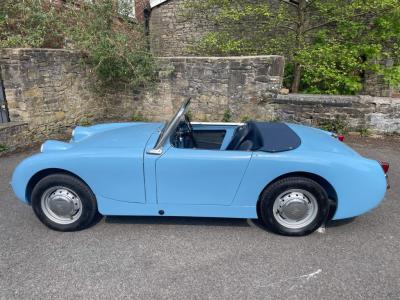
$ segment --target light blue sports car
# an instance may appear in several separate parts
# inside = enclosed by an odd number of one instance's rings
[[[220,217],[229,218],[259,218],[266,227],[277,233],[285,235],[303,235],[311,233],[328,220],[348,218],[360,215],[376,207],[384,197],[387,187],[388,164],[364,158],[341,141],[343,137],[319,129],[298,125],[272,122],[222,123],[191,123],[186,114],[191,99],[185,101],[176,114],[167,124],[157,123],[117,123],[75,128],[70,142],[48,141],[41,146],[41,153],[28,158],[19,164],[13,175],[12,186],[18,198],[31,206],[39,219],[50,228],[61,231],[72,231],[88,228],[99,215]]]

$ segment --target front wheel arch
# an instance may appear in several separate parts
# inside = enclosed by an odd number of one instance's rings
[[[256,208],[257,208],[257,214],[260,218],[260,204],[261,196],[266,189],[274,183],[282,179],[290,177],[302,177],[307,178],[313,180],[319,184],[323,188],[324,188],[328,196],[330,204],[328,216],[327,221],[331,220],[336,212],[338,201],[337,193],[331,183],[324,178],[319,175],[313,173],[305,172],[290,172],[292,173],[287,173],[280,176],[276,178],[267,184],[264,188],[259,195]]]
[[[63,169],[55,168],[47,168],[49,169],[44,169],[38,172],[32,176],[28,182],[26,189],[25,196],[28,203],[31,204],[31,195],[34,188],[39,181],[47,176],[55,174],[64,174],[72,176],[78,179],[88,186],[91,189],[90,187],[82,178],[71,172]]]

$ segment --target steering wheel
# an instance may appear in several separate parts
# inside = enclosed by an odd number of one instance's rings
[[[193,133],[193,129],[191,125],[189,117],[185,115],[183,120],[180,122],[175,135],[175,144],[180,148],[197,148],[197,143],[194,137]]]
[[[188,115],[186,113],[184,117],[185,119],[185,124],[187,128],[187,133],[191,140],[194,148],[197,148],[198,146],[196,141],[194,137],[193,130],[193,128],[190,122],[190,119]]]
[[[181,120],[178,127],[174,138],[175,142],[174,142],[177,147],[180,148],[197,148],[198,146],[193,134],[193,128],[191,124],[190,125],[190,120],[188,116],[186,114],[184,120]]]

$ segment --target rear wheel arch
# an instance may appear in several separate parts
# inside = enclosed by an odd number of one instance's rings
[[[26,192],[26,198],[29,204],[31,204],[31,195],[34,188],[39,181],[44,178],[50,175],[57,174],[64,174],[69,175],[76,178],[85,184],[90,190],[91,188],[90,187],[82,178],[71,172],[63,169],[55,168],[47,168],[49,169],[44,169],[38,172],[32,176],[27,185]]]
[[[257,204],[257,213],[260,217],[260,204],[261,196],[266,189],[273,184],[278,181],[285,178],[294,177],[302,177],[307,178],[313,180],[321,186],[325,190],[328,195],[330,203],[329,213],[328,216],[328,220],[332,219],[336,211],[338,200],[337,194],[334,188],[331,183],[324,178],[319,175],[313,173],[305,172],[290,172],[292,173],[287,173],[280,176],[276,178],[267,184],[261,192],[258,199]]]

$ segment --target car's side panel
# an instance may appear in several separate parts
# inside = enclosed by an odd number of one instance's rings
[[[113,215],[118,216],[160,216],[160,210],[163,216],[177,216],[200,217],[210,217],[233,218],[257,218],[255,206],[234,206],[212,205],[193,205],[171,204],[147,204],[131,203],[111,200],[98,197],[99,211],[101,214],[109,216]]]
[[[106,151],[96,151],[96,153],[81,154],[76,158],[77,162],[72,170],[84,178],[87,178],[94,191],[100,196],[120,201],[140,203],[145,203],[145,194],[143,170],[143,149],[133,149],[128,148],[124,149],[110,149]]]
[[[336,213],[333,219],[338,219],[347,218],[359,215],[377,206],[383,198],[386,190],[386,183],[384,174],[378,162],[364,158],[360,156],[348,156],[340,154],[296,150],[280,153],[267,153],[255,152],[235,199],[233,205],[240,206],[253,205],[258,199],[261,193],[268,183],[283,175],[298,172],[306,172],[318,175],[327,180],[334,188],[338,197],[338,203]]]
[[[162,204],[201,205],[231,205],[252,155],[252,152],[190,149],[182,149],[171,147],[156,161],[157,191],[157,203]]]
[[[77,175],[90,186],[96,196],[120,201],[141,203],[145,203],[145,195],[143,169],[143,149],[134,149],[128,148],[120,149],[116,148],[114,149],[82,149],[78,152],[73,150],[44,153],[33,156],[27,159],[17,167],[13,175],[12,183],[15,191],[20,199],[26,202],[25,195],[26,186],[32,176],[38,172],[47,169],[62,169]]]

